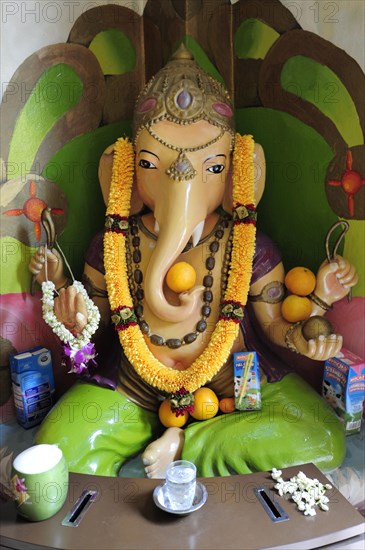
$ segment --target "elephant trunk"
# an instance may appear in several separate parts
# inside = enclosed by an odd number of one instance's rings
[[[195,202],[189,192],[190,186],[186,184],[187,188],[183,190],[184,184],[179,182],[180,189],[172,195],[173,200],[169,200],[169,193],[162,212],[157,206],[154,212],[155,217],[160,229],[155,250],[151,258],[145,274],[144,289],[146,302],[154,315],[164,321],[175,323],[181,322],[193,314],[201,305],[201,298],[202,286],[195,286],[190,291],[179,294],[180,305],[173,305],[168,302],[165,296],[163,287],[166,274],[183,250],[193,233],[194,245],[198,241],[203,230],[206,213],[202,211],[200,202],[200,213]]]

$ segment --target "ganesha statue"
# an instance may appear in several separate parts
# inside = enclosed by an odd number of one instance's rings
[[[311,462],[326,471],[336,468],[343,460],[345,447],[342,425],[323,399],[279,356],[282,348],[294,359],[296,353],[321,362],[337,354],[343,344],[340,334],[318,335],[308,340],[303,337],[301,323],[290,324],[281,317],[285,275],[280,253],[270,239],[256,230],[256,208],[264,189],[265,165],[263,150],[251,137],[235,133],[233,105],[223,86],[202,70],[182,45],[168,64],[155,75],[138,98],[133,121],[133,141],[121,138],[105,152],[100,162],[100,180],[107,206],[105,230],[95,237],[86,255],[83,284],[102,317],[95,339],[98,367],[92,367],[63,395],[38,429],[35,442],[57,444],[62,450],[72,472],[116,476],[125,461],[140,453],[147,477],[163,477],[168,463],[181,457],[195,463],[200,476],[239,474]],[[218,399],[234,396],[233,353],[247,350],[257,352],[260,365],[262,410],[236,411],[198,422],[191,418],[183,428],[175,424],[165,429],[159,421],[158,411],[162,401],[182,398],[179,408],[193,407],[194,392],[205,386],[214,391]],[[50,279],[55,286],[54,313],[59,323],[75,336],[87,333],[90,308],[82,292],[67,281],[62,260],[57,251],[40,249],[32,258],[30,268],[40,283]],[[323,316],[334,301],[345,297],[358,280],[354,267],[338,255],[333,263],[324,262],[319,269],[313,294],[312,315]],[[189,265],[195,280],[186,288],[167,284],[167,273],[179,262]]]

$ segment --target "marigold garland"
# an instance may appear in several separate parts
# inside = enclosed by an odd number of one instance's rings
[[[238,317],[221,314],[209,343],[202,353],[189,368],[183,371],[177,371],[167,367],[156,359],[148,347],[139,326],[127,319],[121,327],[118,313],[125,309],[134,310],[133,301],[128,284],[126,254],[126,230],[112,230],[110,220],[127,218],[129,214],[134,171],[134,156],[132,144],[126,139],[121,138],[116,142],[108,208],[106,230],[104,240],[104,261],[106,273],[106,281],[111,309],[115,315],[120,342],[127,358],[138,375],[149,384],[163,392],[176,393],[182,388],[192,392],[210,381],[218,372],[228,358],[239,329]],[[237,216],[234,215],[232,256],[227,286],[222,305],[232,304],[235,311],[240,305],[243,311],[246,304],[250,283],[255,243],[255,211],[253,154],[254,144],[252,136],[241,136],[237,133],[233,158],[233,205],[234,213],[240,209]],[[241,214],[242,208],[247,208],[249,215]]]

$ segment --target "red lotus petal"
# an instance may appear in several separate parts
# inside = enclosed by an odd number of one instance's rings
[[[35,197],[36,195],[36,185],[34,181],[31,181],[30,184],[29,189],[30,197]]]
[[[23,209],[13,209],[3,212],[3,215],[12,216],[18,216],[24,214],[24,213]]]
[[[64,210],[59,208],[51,208],[51,213],[54,214],[59,215],[64,214]]]
[[[352,170],[352,164],[353,160],[352,158],[352,154],[351,150],[349,150],[347,151],[346,160],[346,169],[348,170]]]
[[[348,208],[350,216],[350,217],[354,217],[354,196],[353,194],[349,194],[348,197]]]
[[[35,236],[38,241],[40,240],[41,232],[41,226],[39,222],[35,222],[34,225],[34,230]]]

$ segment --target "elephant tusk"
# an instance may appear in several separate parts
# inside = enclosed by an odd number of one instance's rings
[[[193,246],[194,247],[197,245],[200,240],[201,236],[202,235],[205,223],[205,220],[199,222],[195,228],[192,234]]]
[[[158,234],[159,234],[160,230],[160,227],[158,222],[157,219],[155,219],[154,228],[155,233]]]

